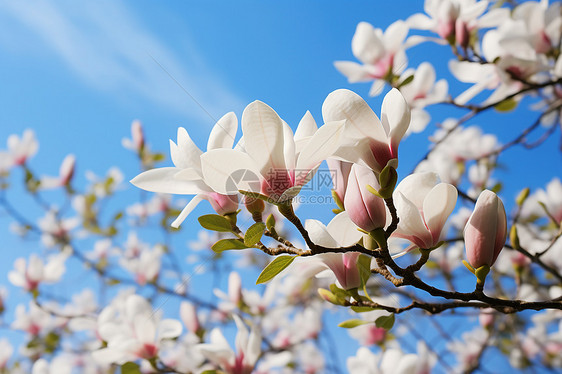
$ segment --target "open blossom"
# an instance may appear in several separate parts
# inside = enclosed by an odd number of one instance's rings
[[[155,281],[159,275],[161,266],[161,258],[164,252],[163,248],[160,246],[156,246],[152,249],[145,248],[137,256],[128,258],[126,257],[121,258],[120,264],[134,275],[136,281],[140,286]]]
[[[66,320],[62,318],[53,316],[39,307],[35,302],[30,301],[28,311],[25,310],[25,306],[21,304],[16,307],[14,320],[11,325],[12,328],[16,330],[21,330],[26,332],[32,336],[37,336],[48,332],[65,324]]]
[[[559,225],[562,223],[562,184],[559,178],[554,178],[547,184],[545,189],[539,189],[529,197],[523,206],[521,214],[525,217],[534,215],[538,217],[544,216],[545,213],[543,208],[538,204],[540,203],[544,204],[549,213]]]
[[[411,108],[411,123],[407,131],[417,133],[423,131],[430,120],[430,116],[423,108],[429,105],[445,101],[447,97],[448,83],[444,78],[436,82],[436,75],[435,70],[431,64],[427,62],[422,62],[415,71],[411,68],[403,72],[402,77],[406,78],[413,75],[413,79],[410,83],[400,87],[400,91]]]
[[[46,213],[45,216],[38,220],[38,227],[42,230],[41,240],[44,245],[49,248],[53,247],[57,244],[64,243],[68,240],[70,232],[80,224],[80,217],[63,218],[59,217],[56,212],[51,210]]]
[[[214,149],[201,156],[204,179],[217,193],[232,193],[240,190],[259,193],[279,202],[287,201],[297,195],[302,187],[311,179],[320,163],[332,155],[338,146],[343,129],[343,122],[327,123],[317,129],[316,124],[310,114],[304,115],[295,134],[271,107],[260,101],[254,101],[245,108],[242,117],[242,125],[244,145],[243,150]]]
[[[138,295],[128,295],[123,309],[118,309],[111,305],[105,308],[100,314],[98,319],[99,323],[98,333],[103,340],[107,342],[107,347],[93,352],[94,359],[101,364],[115,363],[119,364],[140,359],[150,359],[158,357],[162,344],[165,340],[178,337],[182,331],[182,326],[179,321],[171,319],[160,320],[147,300]]]
[[[492,266],[504,246],[507,234],[507,223],[505,210],[502,202],[495,193],[485,189],[478,198],[473,212],[465,228],[464,233],[465,244],[468,261],[472,267],[476,269],[485,265]]]
[[[458,194],[457,190],[453,185],[446,183],[438,183],[438,175],[433,172],[411,174],[403,179],[396,188],[393,195],[399,220],[398,228],[393,232],[392,236],[409,240],[416,248],[429,249],[435,247],[441,239],[442,231],[447,219],[454,209]]]
[[[141,152],[145,144],[145,140],[142,125],[140,121],[136,120],[131,123],[131,139],[125,138],[122,139],[122,144],[125,148],[133,151],[137,153]]]
[[[195,347],[209,360],[216,365],[217,365],[228,374],[248,374],[252,373],[261,352],[261,336],[256,328],[252,326],[250,333],[242,321],[237,315],[233,315],[238,331],[235,340],[236,352],[233,351],[221,331],[217,327],[210,332],[210,342],[205,344],[200,344]]]
[[[384,167],[388,164],[396,168],[398,164],[398,147],[401,140],[410,125],[410,110],[404,98],[397,89],[393,89],[384,96],[381,112],[382,122],[365,101],[357,94],[349,90],[339,89],[329,94],[322,106],[322,113],[325,122],[340,121],[345,120],[345,137],[341,142],[334,156],[342,160],[367,166],[377,173],[381,172]]]
[[[367,186],[369,185],[377,190],[381,189],[378,180],[378,179],[373,171],[364,166],[354,164],[351,169],[344,199],[344,207],[352,222],[360,228],[368,232],[372,231],[379,228],[384,228],[386,224],[386,207],[383,199],[368,191]]]
[[[17,135],[13,134],[9,136],[7,141],[8,151],[11,156],[12,161],[14,165],[23,165],[26,161],[37,153],[40,144],[36,140],[34,131],[29,129],[24,131],[23,135],[21,138]]]
[[[356,243],[362,236],[345,211],[333,218],[327,227],[317,220],[306,220],[305,227],[309,234],[312,241],[316,244],[331,248],[347,247]],[[311,265],[306,274],[312,275],[318,273],[326,268],[330,270],[335,276],[339,285],[345,289],[349,289],[359,287],[361,282],[360,273],[357,262],[360,252],[348,252],[344,253],[324,253],[310,258],[302,259]]]
[[[68,186],[74,174],[76,160],[74,155],[71,154],[66,156],[61,164],[58,177],[42,177],[40,181],[40,189],[51,189],[61,187]]]
[[[507,17],[509,13],[508,9],[502,8],[492,9],[486,13],[489,1],[485,0],[480,1],[474,0],[426,0],[424,4],[424,10],[428,15],[419,13],[409,17],[406,23],[412,28],[423,30],[430,30],[438,34],[442,39],[453,43],[457,43],[464,47],[468,45],[470,34],[482,28],[487,28],[497,26]]]
[[[397,21],[392,24],[383,32],[381,29],[375,28],[370,24],[366,22],[360,22],[352,39],[352,51],[354,55],[362,64],[350,61],[336,61],[335,66],[339,71],[347,77],[350,83],[361,82],[374,81],[370,93],[371,96],[377,96],[381,91],[387,77],[393,74],[398,76],[403,71],[407,64],[407,60],[404,50],[406,47],[404,41],[408,33],[408,26],[402,21]]]
[[[170,152],[174,166],[152,169],[142,173],[132,179],[131,183],[140,188],[150,191],[160,193],[195,195],[172,224],[176,229],[202,200],[207,200],[218,214],[225,214],[234,212],[238,207],[238,197],[234,195],[216,193],[203,179],[202,165],[200,157],[203,153],[194,143],[185,129],[180,127],[177,133],[177,144],[170,140]],[[236,135],[238,124],[236,115],[231,112],[223,116],[214,126],[208,139],[207,150],[232,149]]]
[[[14,263],[14,269],[8,273],[8,278],[13,285],[24,288],[27,291],[35,291],[41,283],[54,283],[59,281],[65,271],[65,262],[69,255],[67,252],[62,252],[50,257],[46,263],[35,254],[31,254],[28,260],[21,258],[16,259]]]

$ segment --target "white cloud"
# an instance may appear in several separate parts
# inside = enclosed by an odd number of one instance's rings
[[[54,52],[87,84],[109,93],[144,98],[165,108],[204,121],[212,122],[208,114],[194,103],[158,64],[163,66],[213,117],[218,118],[227,111],[243,108],[243,101],[225,85],[219,81],[218,77],[206,67],[202,57],[194,49],[187,51],[189,61],[181,61],[175,53],[138,22],[130,11],[118,1],[79,2],[75,1],[54,2],[40,1],[9,1],[0,3],[0,10],[14,20],[16,24],[5,26],[8,30],[15,26],[24,27],[22,34],[31,32],[30,36]],[[13,28],[8,35],[15,35]]]

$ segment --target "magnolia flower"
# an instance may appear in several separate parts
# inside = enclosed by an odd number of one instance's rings
[[[438,174],[428,172],[412,174],[403,179],[394,191],[393,196],[399,220],[397,229],[393,232],[392,236],[409,240],[413,245],[409,249],[417,248],[428,249],[435,247],[441,239],[443,228],[447,219],[454,209],[458,194],[457,190],[453,185],[446,183],[438,183]]]
[[[234,320],[238,329],[235,341],[236,353],[232,350],[222,333],[218,328],[214,328],[210,333],[210,342],[205,344],[200,344],[195,347],[209,360],[217,365],[228,374],[248,374],[252,373],[261,352],[261,337],[258,330],[253,325],[250,334],[242,321],[237,315],[233,315]]]
[[[411,122],[408,131],[416,133],[423,131],[430,120],[430,116],[423,108],[429,105],[441,102],[447,98],[448,84],[446,80],[442,79],[436,82],[436,75],[433,66],[427,62],[423,62],[416,70],[408,69],[400,76],[406,78],[413,75],[413,81],[400,87],[400,91],[411,108]]]
[[[544,204],[549,213],[558,225],[562,223],[562,184],[559,178],[555,177],[548,183],[544,189],[539,189],[529,197],[524,205],[523,205],[521,214],[525,217],[534,216],[540,217],[545,215],[544,209],[538,204],[540,203]]]
[[[382,122],[364,100],[358,95],[351,91],[344,89],[339,89],[329,94],[323,104],[322,113],[325,122],[340,121],[345,120],[345,136],[334,155],[338,159],[367,166],[377,173],[381,172],[384,167],[388,164],[396,168],[398,163],[398,148],[400,141],[406,132],[410,122],[410,110],[404,98],[397,89],[392,89],[383,100],[381,112]]]
[[[129,295],[126,300],[124,310],[118,311],[111,305],[107,307],[100,313],[98,333],[103,340],[107,342],[107,348],[103,348],[92,353],[95,360],[101,364],[115,363],[119,364],[140,359],[152,359],[158,356],[163,341],[178,337],[182,331],[182,327],[179,321],[171,319],[160,320],[153,311],[151,305],[143,297],[136,295]]]
[[[474,210],[464,230],[464,237],[468,261],[475,270],[484,265],[492,266],[504,246],[507,235],[507,222],[505,210],[502,202],[494,192],[488,190],[484,190],[477,199]]]
[[[347,247],[356,243],[360,239],[362,235],[351,221],[346,212],[342,212],[332,219],[327,227],[317,220],[306,220],[305,227],[312,241],[316,244],[331,248]],[[334,274],[339,285],[345,289],[349,289],[359,287],[361,282],[360,273],[357,262],[360,252],[347,252],[345,253],[326,253],[315,256],[311,258],[303,258],[302,261],[306,261],[311,265],[307,271],[308,275],[316,274],[327,268]]]
[[[542,0],[538,2],[528,2],[522,3],[515,7],[512,14],[513,19],[517,21],[522,21],[517,34],[508,39],[511,44],[515,47],[516,43],[521,49],[522,44],[528,44],[538,53],[546,54],[554,48],[558,48],[560,43],[562,23],[562,11],[560,2],[553,2],[549,5],[549,0]]]
[[[34,254],[31,254],[28,261],[24,258],[19,258],[14,261],[14,269],[8,273],[8,278],[13,285],[17,287],[22,287],[27,291],[33,292],[37,290],[38,286],[42,283],[55,283],[59,281],[65,271],[65,262],[69,255],[66,251],[51,256],[46,263]]]
[[[255,101],[246,107],[242,116],[242,127],[244,138],[244,150],[214,149],[201,156],[202,169],[205,181],[217,193],[234,193],[240,190],[259,193],[279,202],[287,201],[294,197],[311,178],[321,162],[332,155],[338,146],[343,129],[343,122],[327,123],[316,131],[316,123],[308,113],[299,124],[296,133],[281,119],[275,111],[263,102]]]
[[[145,140],[142,125],[140,121],[136,120],[131,123],[131,139],[125,138],[122,139],[122,143],[123,147],[130,150],[140,154],[145,144]]]
[[[187,301],[183,301],[180,305],[180,317],[183,323],[191,333],[196,334],[200,330],[201,326],[200,321],[197,314],[196,306],[192,303]]]
[[[24,131],[22,138],[14,134],[9,136],[7,141],[8,151],[10,153],[12,161],[14,165],[22,165],[26,163],[26,161],[37,153],[39,145],[35,137],[34,131],[29,129]]]
[[[7,338],[4,338],[0,339],[0,371],[5,369],[8,361],[11,357],[13,352],[13,347],[10,343]]]
[[[429,350],[421,341],[418,345],[418,354],[405,354],[398,348],[394,348],[388,349],[381,353],[375,354],[365,347],[359,348],[356,356],[348,358],[347,363],[347,367],[350,373],[359,374],[422,374],[429,373],[434,365],[437,359],[434,354],[430,354]]]
[[[38,220],[38,226],[42,232],[41,235],[41,240],[44,245],[49,248],[53,247],[58,244],[66,243],[69,239],[70,232],[80,224],[80,217],[74,217],[62,219],[56,212],[51,210],[46,213],[45,216]]]
[[[195,195],[172,224],[176,229],[180,225],[194,208],[203,200],[207,200],[219,215],[235,212],[238,207],[238,196],[226,193],[216,193],[203,178],[201,159],[202,152],[194,143],[185,129],[180,126],[177,133],[177,144],[170,140],[170,151],[174,167],[168,167],[152,169],[142,173],[132,179],[131,183],[138,187],[148,191],[162,193]],[[232,149],[237,131],[237,119],[235,113],[231,112],[223,116],[214,126],[208,140],[207,151]],[[225,162],[233,162],[229,160]]]
[[[43,310],[34,302],[30,300],[29,306],[29,310],[27,313],[23,304],[21,304],[16,307],[14,320],[11,325],[12,329],[25,331],[32,336],[38,336],[41,334],[46,333],[54,329],[63,325],[66,321],[66,319],[55,317]]]
[[[74,155],[71,154],[66,156],[61,164],[58,177],[42,177],[40,181],[40,189],[51,189],[61,187],[68,186],[74,174],[76,160]]]
[[[408,26],[402,21],[396,21],[389,26],[384,33],[381,29],[375,28],[370,24],[366,22],[360,22],[352,39],[352,51],[354,55],[362,64],[349,61],[337,61],[333,64],[341,73],[347,77],[350,83],[372,81],[374,81],[370,91],[370,96],[377,96],[381,91],[387,78],[392,75],[399,75],[404,69],[407,63],[407,59],[404,50],[406,47],[404,41],[408,33]]]
[[[125,257],[121,258],[120,263],[122,266],[134,275],[136,282],[140,285],[144,285],[155,281],[159,276],[161,265],[161,258],[165,250],[161,246],[157,245],[152,250],[148,249],[142,250],[137,257],[133,257],[129,258]]]
[[[509,14],[509,10],[504,8],[491,9],[490,11],[486,12],[489,2],[486,0],[479,1],[475,0],[426,0],[424,4],[424,9],[427,15],[419,13],[413,15],[408,18],[406,22],[411,28],[423,30],[430,30],[438,34],[443,40],[447,40],[451,43],[457,43],[464,47],[468,46],[469,38],[469,34],[477,32],[478,29],[485,28],[494,27],[500,24]]]
[[[344,207],[352,222],[360,228],[368,232],[372,231],[379,228],[384,228],[386,223],[386,208],[383,199],[368,191],[367,186],[369,185],[379,191],[380,186],[377,178],[373,171],[366,167],[354,163],[350,172],[344,199]]]

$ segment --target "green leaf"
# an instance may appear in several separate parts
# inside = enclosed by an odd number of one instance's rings
[[[226,250],[237,250],[244,249],[248,248],[242,241],[241,239],[222,239],[215,243],[211,248],[214,252],[218,253],[222,252]]]
[[[133,362],[127,362],[121,366],[121,374],[141,374],[141,373],[139,365]]]
[[[395,320],[395,315],[393,314],[389,314],[391,315],[378,317],[375,321],[376,326],[380,328],[384,328],[385,330],[389,330],[393,327]]]
[[[269,263],[259,276],[255,284],[260,284],[268,282],[291,264],[298,256],[290,256],[286,255],[284,256],[279,256],[274,259],[271,263]]]
[[[357,264],[358,268],[362,285],[364,286],[367,282],[371,275],[371,257],[370,257],[366,255],[362,254],[358,257]]]
[[[369,321],[367,321],[359,319],[352,319],[340,323],[339,325],[338,323],[338,327],[347,328],[352,328],[369,323]]]
[[[222,216],[214,214],[207,214],[209,215],[204,215],[198,218],[199,222],[203,228],[213,231],[224,232],[231,232],[232,228],[231,224],[228,219]]]
[[[359,313],[369,312],[374,310],[375,309],[367,306],[352,306],[351,308],[354,312]]]
[[[518,102],[512,98],[511,99],[507,99],[502,101],[494,106],[494,108],[498,111],[502,112],[506,112],[514,110],[517,106]]]
[[[400,83],[397,88],[399,89],[400,88],[406,85],[407,85],[413,81],[414,77],[413,73],[412,75],[409,76]]]
[[[268,230],[270,230],[275,227],[276,222],[275,218],[273,214],[270,214],[266,220],[266,226]]]
[[[266,227],[264,223],[260,222],[258,222],[249,227],[245,234],[244,239],[244,244],[249,247],[251,247],[257,244],[260,240],[263,234]]]

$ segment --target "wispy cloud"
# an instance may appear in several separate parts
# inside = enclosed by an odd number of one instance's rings
[[[173,50],[143,26],[130,10],[118,1],[79,2],[73,1],[54,2],[40,1],[9,1],[0,3],[0,10],[12,21],[8,28],[19,27],[32,38],[56,53],[68,67],[87,84],[111,94],[142,98],[195,119],[211,122],[209,115],[194,103],[162,68],[195,97],[202,107],[214,117],[218,117],[228,110],[241,108],[244,102],[212,72],[205,66],[204,59],[196,50],[181,51],[190,58],[180,60]],[[10,35],[15,35],[12,28]]]

